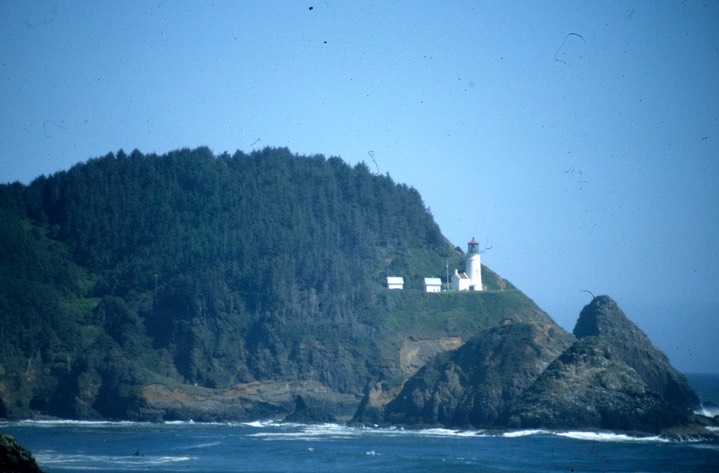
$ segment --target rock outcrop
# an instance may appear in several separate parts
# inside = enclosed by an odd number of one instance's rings
[[[699,406],[699,400],[684,376],[672,367],[666,357],[635,324],[629,321],[616,302],[607,296],[600,296],[593,299],[581,312],[574,331],[578,341],[549,366],[531,387],[523,393],[506,414],[505,423],[510,427],[532,428],[536,427],[551,428],[598,429],[656,433],[694,423],[693,410]]]
[[[326,421],[329,413],[341,420],[349,419],[353,408],[358,404],[359,396],[337,393],[316,382],[255,382],[235,386],[224,390],[213,390],[197,387],[190,388],[178,386],[174,387],[158,383],[146,386],[141,394],[146,405],[145,418],[158,421],[165,420],[223,421],[290,417],[291,421],[301,422],[310,421],[315,422]],[[297,404],[298,397],[302,400],[303,408]],[[291,419],[292,414],[297,418]]]
[[[331,407],[315,400],[308,402],[302,395],[297,395],[295,399],[295,410],[285,418],[284,421],[296,423],[311,424],[336,423],[338,421],[332,412]]]
[[[506,426],[516,428],[581,429],[596,429],[616,431],[657,432],[680,423],[686,418],[681,411],[672,406],[658,393],[650,388],[640,375],[621,358],[606,340],[601,337],[586,337],[579,340],[552,363],[533,385],[523,393],[511,407],[502,421]]]
[[[699,407],[699,399],[682,374],[672,367],[666,356],[652,344],[650,340],[642,330],[629,320],[614,300],[607,296],[597,296],[582,310],[573,332],[578,339],[591,336],[601,337],[623,361],[635,370],[650,389],[661,395],[666,402],[675,408],[690,413]]]
[[[0,471],[7,473],[43,473],[35,461],[31,453],[16,442],[13,436],[4,433],[0,433]]]
[[[405,383],[400,392],[382,410],[377,406],[391,391],[381,387],[371,390],[355,417],[356,421],[381,419],[382,423],[415,426],[441,425],[447,427],[579,429],[675,435],[713,435],[703,427],[714,421],[692,413],[699,405],[698,398],[682,374],[673,368],[664,354],[654,347],[646,335],[628,319],[611,298],[600,295],[582,310],[574,332],[575,338],[551,324],[514,323],[490,329],[475,337],[457,350],[439,355]]]
[[[547,365],[572,343],[573,338],[556,325],[548,324],[509,323],[489,330],[472,339],[455,351],[442,354],[426,365],[405,384],[398,396],[385,407],[382,423],[418,426],[441,425],[455,427],[465,427],[483,425],[494,425],[509,404],[543,372]],[[370,415],[365,417],[361,411],[355,417],[355,421],[372,421],[372,411],[368,410]]]
[[[368,389],[365,395],[361,401],[350,423],[362,425],[376,425],[385,424],[385,410],[388,404],[394,400],[399,395],[405,383],[398,383],[378,382]]]

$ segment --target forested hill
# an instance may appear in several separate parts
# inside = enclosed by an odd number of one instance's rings
[[[432,296],[422,293],[422,277],[443,275],[447,264],[462,268],[461,255],[444,237],[416,190],[373,172],[363,163],[351,167],[338,158],[298,157],[283,148],[215,156],[206,148],[180,150],[162,156],[117,152],[26,184],[0,185],[0,355],[0,417],[19,417],[39,413],[68,417],[150,418],[164,415],[149,405],[143,387],[160,383],[218,390],[253,381],[312,381],[333,392],[360,396],[370,382],[409,374],[399,359],[400,345],[409,338],[466,337],[507,317],[546,317],[531,301],[484,267],[486,284],[500,291],[459,299],[448,295]],[[386,275],[403,275],[407,289],[400,294],[390,293],[384,285]]]

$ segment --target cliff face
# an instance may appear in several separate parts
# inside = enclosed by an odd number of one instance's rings
[[[511,402],[540,375],[549,363],[571,344],[574,338],[552,323],[509,323],[484,332],[453,352],[440,355],[425,366],[405,384],[399,395],[386,406],[383,421],[390,424],[421,425],[440,425],[458,427],[493,425]],[[360,411],[355,418],[358,422],[364,420],[364,413]]]

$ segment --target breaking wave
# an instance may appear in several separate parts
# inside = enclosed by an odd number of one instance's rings
[[[501,436],[507,438],[512,438],[530,436],[542,434],[549,434],[549,431],[537,429],[530,429],[532,430],[527,430],[511,431],[502,433]]]
[[[404,437],[413,436],[434,438],[447,437],[472,437],[485,436],[484,431],[456,430],[440,428],[420,429],[407,429],[395,427],[382,428],[378,427],[360,427],[329,423],[313,425],[281,423],[251,423],[246,425],[257,427],[271,427],[271,431],[263,431],[251,434],[248,436],[268,440],[311,440],[346,439],[375,436],[386,437]]]
[[[38,420],[32,419],[27,420],[20,420],[11,424],[24,425],[36,427],[69,427],[73,426],[86,427],[135,427],[141,425],[153,425],[149,422],[119,421],[104,421],[100,420],[96,421],[88,420],[49,419]]]
[[[713,404],[708,405],[704,405],[698,410],[694,413],[701,415],[712,418],[719,415],[719,406]]]
[[[602,432],[569,431],[567,432],[558,432],[554,435],[580,440],[586,440],[604,442],[654,442],[668,443],[672,440],[658,436],[647,436],[639,437],[622,434]]]
[[[274,427],[266,431],[250,434],[251,437],[267,440],[310,440],[347,439],[365,436],[406,437],[444,438],[491,437],[508,439],[535,436],[549,436],[566,438],[585,441],[625,443],[668,443],[678,441],[656,435],[648,436],[633,436],[625,434],[597,431],[552,431],[541,429],[533,429],[499,432],[489,432],[482,430],[456,430],[440,428],[418,429],[407,429],[395,427],[382,428],[378,427],[352,427],[336,424],[328,424],[310,425],[274,423],[261,425],[265,427]]]
[[[72,471],[83,470],[98,470],[100,465],[106,470],[119,471],[134,471],[143,470],[157,466],[190,461],[194,457],[186,456],[139,456],[133,457],[104,455],[63,454],[52,451],[41,451],[34,454],[36,461],[44,467],[50,467],[56,470],[68,470]]]
[[[456,429],[438,428],[415,429],[398,427],[385,427],[349,426],[335,423],[317,424],[302,424],[282,422],[277,420],[260,420],[249,422],[209,423],[188,421],[172,421],[160,423],[121,421],[86,421],[53,419],[54,420],[28,420],[7,423],[11,425],[45,428],[50,427],[66,427],[114,429],[134,429],[140,427],[153,430],[162,426],[182,428],[187,427],[198,428],[216,426],[226,428],[239,428],[252,429],[246,435],[252,438],[271,441],[282,440],[296,440],[315,441],[348,439],[364,437],[398,437],[455,438],[488,437],[509,439],[536,436],[551,436],[584,441],[607,442],[625,442],[664,443],[682,441],[675,438],[671,439],[655,435],[639,437],[625,434],[600,431],[554,431],[543,429],[529,429],[509,431],[465,430]],[[212,442],[201,442],[193,446],[197,448],[213,447],[218,445]],[[719,427],[707,427],[714,433],[719,433]],[[1,428],[5,422],[0,422]]]

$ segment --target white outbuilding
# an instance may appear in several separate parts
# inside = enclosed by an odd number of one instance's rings
[[[426,277],[424,280],[425,291],[429,293],[436,293],[441,292],[442,283],[440,278],[430,277]]]
[[[403,277],[399,277],[394,276],[390,277],[387,277],[387,287],[390,289],[395,289],[402,290],[404,286],[404,282]]]

